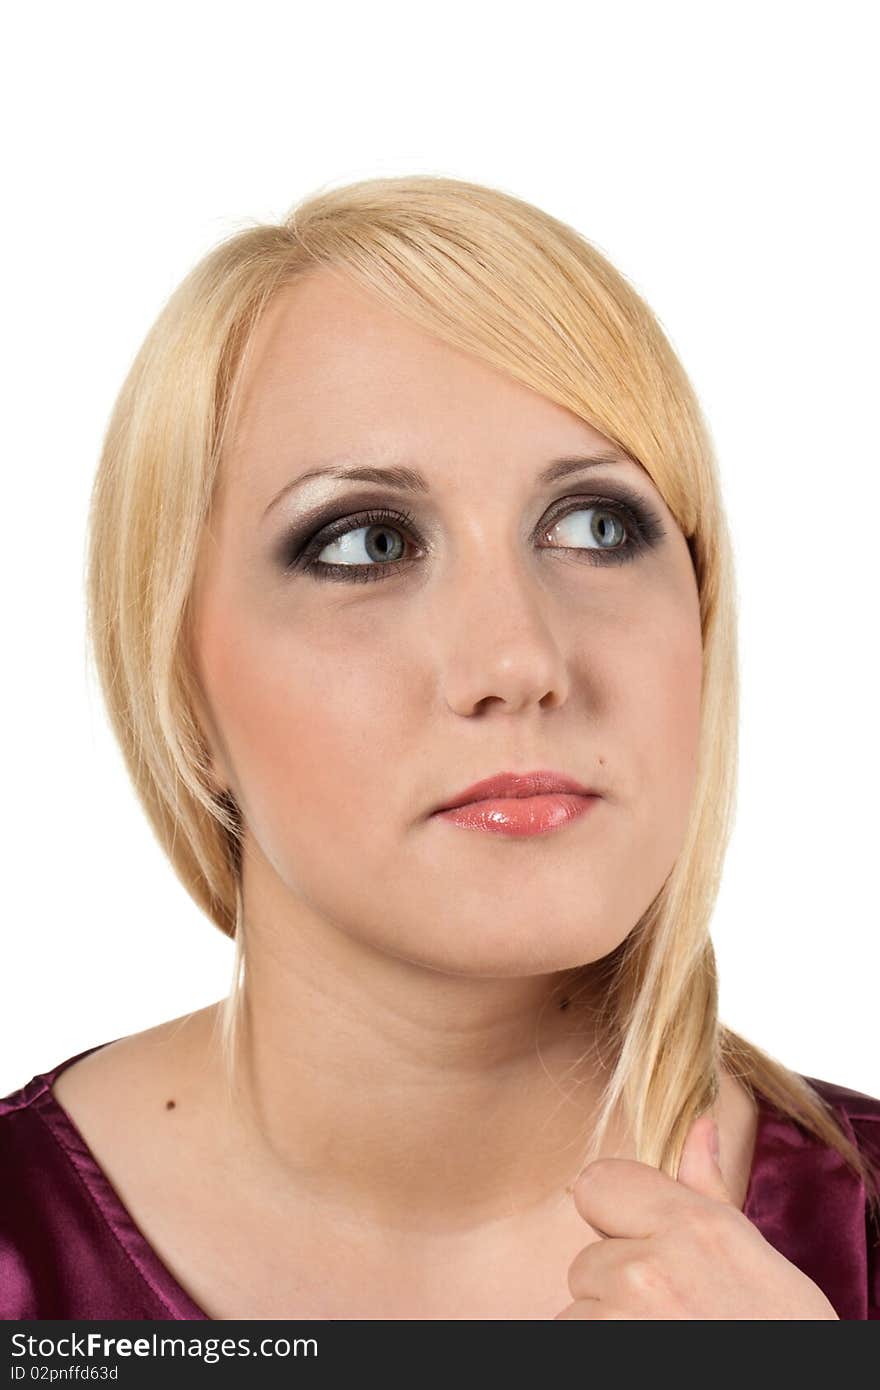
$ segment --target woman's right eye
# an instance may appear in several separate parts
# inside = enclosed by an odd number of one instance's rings
[[[395,561],[403,557],[406,548],[401,529],[385,524],[379,523],[347,530],[320,551],[321,564],[353,564],[362,563],[357,552],[363,550],[369,559],[376,561]]]
[[[298,556],[294,556],[286,567],[290,570],[302,569],[317,579],[341,579],[345,581],[359,581],[383,577],[408,562],[403,558],[406,548],[405,534],[411,528],[414,519],[411,513],[378,510],[358,516],[343,518],[320,530]],[[366,554],[366,562],[359,557]]]

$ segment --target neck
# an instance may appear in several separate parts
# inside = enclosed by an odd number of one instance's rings
[[[248,910],[246,975],[234,1054],[236,1103],[227,1118],[251,1170],[274,1192],[321,1203],[321,1210],[389,1230],[449,1233],[537,1215],[571,1202],[568,1189],[585,1161],[599,1095],[600,1074],[594,1027],[595,1009],[579,972],[509,979],[450,975],[377,950],[316,918],[261,912],[253,901]],[[609,1152],[622,1152],[619,1134],[609,1132]]]

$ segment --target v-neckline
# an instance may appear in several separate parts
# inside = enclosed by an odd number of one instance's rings
[[[169,1311],[173,1318],[184,1320],[215,1320],[199,1306],[158,1254],[119,1195],[78,1126],[54,1094],[52,1087],[57,1079],[71,1064],[118,1040],[112,1039],[72,1055],[45,1073],[39,1074],[31,1084],[42,1083],[34,1099],[67,1157],[84,1181],[89,1194],[103,1218],[127,1250],[144,1283]],[[765,1160],[765,1140],[769,1124],[778,1116],[761,1095],[755,1094],[758,1110],[749,1180],[742,1211],[757,1226],[756,1198]]]
[[[168,1310],[171,1318],[183,1320],[213,1320],[195,1301],[157,1253],[116,1190],[78,1126],[54,1094],[52,1087],[61,1073],[74,1063],[118,1039],[112,1039],[74,1054],[34,1080],[45,1084],[34,1100],[66,1156],[83,1180],[90,1196],[102,1217],[128,1252],[143,1282]]]

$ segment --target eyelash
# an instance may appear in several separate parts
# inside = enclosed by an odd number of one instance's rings
[[[414,517],[412,513],[381,507],[341,518],[320,529],[301,548],[295,536],[286,541],[282,563],[286,573],[305,572],[318,581],[366,582],[396,574],[412,561],[398,560],[385,564],[378,562],[368,565],[340,565],[321,561],[316,558],[325,547],[348,532],[379,524],[394,523],[394,529],[408,531],[413,527]],[[591,564],[602,565],[627,563],[663,538],[665,530],[658,515],[633,493],[622,490],[617,498],[592,496],[567,499],[575,504],[556,512],[550,521],[540,527],[542,535],[568,516],[582,510],[609,510],[622,521],[629,537],[626,543],[610,549],[557,546],[544,547],[582,556]],[[422,543],[416,532],[415,539]]]

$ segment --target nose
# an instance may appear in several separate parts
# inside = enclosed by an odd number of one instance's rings
[[[555,709],[567,700],[570,681],[568,666],[553,619],[552,599],[523,565],[500,562],[487,568],[485,562],[468,577],[460,573],[452,584],[448,575],[433,596],[432,630],[436,639],[440,681],[447,706],[460,715],[488,714],[495,707],[499,713],[519,713],[531,707]]]

